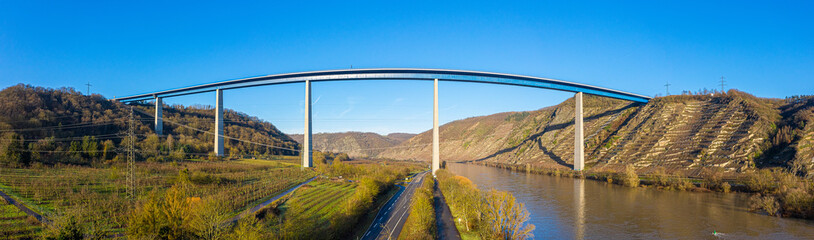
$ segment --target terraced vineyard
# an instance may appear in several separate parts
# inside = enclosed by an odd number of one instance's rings
[[[86,222],[90,221],[110,232],[120,232],[127,222],[127,215],[133,203],[126,196],[126,180],[123,166],[99,168],[71,166],[61,166],[52,168],[0,169],[0,189],[39,213],[49,216],[66,212],[80,212],[79,218]],[[315,175],[314,171],[304,171],[292,164],[260,160],[243,160],[220,162],[188,162],[179,164],[157,163],[138,163],[136,174],[137,194],[141,197],[147,196],[152,190],[168,188],[174,183],[183,169],[193,186],[191,195],[195,197],[208,198],[224,203],[226,208],[234,215]],[[11,224],[13,219],[0,219],[0,225]]]
[[[345,200],[351,196],[356,188],[358,184],[344,180],[334,180],[318,179],[298,189],[286,203],[280,209],[287,209],[296,204],[303,211],[298,213],[299,217],[312,218],[317,219],[317,231],[329,228],[331,216],[341,210],[342,206],[346,201]]]
[[[37,233],[41,230],[40,223],[33,218],[29,218],[25,213],[19,210],[16,206],[9,204],[1,198],[0,200],[0,239],[17,239],[34,238]]]

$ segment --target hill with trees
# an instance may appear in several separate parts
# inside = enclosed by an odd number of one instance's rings
[[[208,106],[164,106],[164,135],[156,135],[154,131],[154,104],[140,104],[128,105],[106,99],[100,95],[83,95],[71,88],[53,89],[20,84],[0,91],[0,165],[11,167],[35,164],[66,164],[89,165],[110,162],[123,161],[129,146],[128,138],[129,122],[133,119],[136,157],[138,161],[166,161],[193,158],[212,158],[214,121],[214,109]],[[298,155],[299,145],[268,122],[228,109],[224,113],[225,135],[229,137],[225,142],[225,151],[229,157],[284,155]],[[131,105],[133,114],[131,119]]]

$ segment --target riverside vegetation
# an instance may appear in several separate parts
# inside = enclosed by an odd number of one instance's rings
[[[530,233],[535,229],[535,225],[524,223],[529,219],[529,214],[523,203],[518,203],[511,193],[492,189],[487,191],[480,190],[467,178],[455,175],[441,168],[436,173],[440,190],[444,194],[453,216],[456,221],[456,225],[463,238],[468,239],[528,239],[534,236]]]
[[[632,165],[628,165],[621,171],[600,171],[588,170],[581,172],[570,170],[536,168],[504,164],[486,164],[482,165],[532,173],[563,177],[587,178],[630,187],[652,187],[667,190],[713,192],[727,193],[731,191],[736,191],[753,194],[750,200],[750,207],[752,211],[758,212],[774,216],[814,219],[814,182],[794,174],[782,168],[770,168],[753,171],[726,178],[723,169],[711,168],[704,171],[700,177],[691,178],[680,174],[671,174],[661,167],[648,174],[639,174]]]

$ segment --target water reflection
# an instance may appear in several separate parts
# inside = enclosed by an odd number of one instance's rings
[[[535,225],[534,236],[538,239],[701,239],[714,238],[713,232],[724,233],[718,237],[740,239],[804,239],[814,237],[814,222],[794,219],[782,219],[747,212],[748,195],[742,194],[699,193],[623,187],[599,181],[555,177],[517,172],[481,166],[458,164],[448,164],[449,169],[455,173],[469,178],[482,189],[494,188],[512,192],[518,200],[524,203],[531,214],[529,222]]]
[[[585,180],[583,179],[574,179],[574,198],[576,205],[575,210],[576,214],[576,218],[575,229],[576,227],[575,235],[575,239],[584,239],[585,212],[585,194],[584,190]]]

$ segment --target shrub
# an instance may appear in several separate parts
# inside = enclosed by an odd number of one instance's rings
[[[670,186],[678,190],[684,191],[685,190],[691,189],[695,187],[693,183],[688,179],[682,176],[675,176],[671,181]]]
[[[706,170],[703,176],[702,188],[703,187],[713,191],[723,192],[727,193],[730,192],[731,185],[723,180],[723,173],[721,169],[717,168],[709,170]]]
[[[795,189],[788,191],[782,197],[782,210],[784,216],[789,216],[801,218],[807,218],[809,219],[814,218],[814,195],[811,194],[802,189]]]
[[[65,218],[55,221],[49,226],[51,229],[50,233],[45,233],[46,235],[45,239],[64,240],[80,240],[84,239],[84,234],[85,230],[76,216],[66,216]]]
[[[187,201],[186,188],[177,183],[163,195],[154,192],[136,208],[129,218],[127,235],[132,238],[185,239],[190,239],[195,237],[194,231],[191,225],[193,217],[193,211],[192,202]]]
[[[629,164],[625,166],[625,171],[621,174],[617,174],[616,177],[617,178],[619,183],[625,186],[632,187],[638,187],[640,182],[640,180],[636,172],[634,167]]]
[[[720,191],[725,193],[729,193],[731,190],[731,186],[730,184],[726,182],[722,182],[720,186]]]
[[[660,167],[650,176],[654,179],[654,184],[661,187],[669,187],[670,185],[670,177],[665,171],[664,167]]]
[[[755,195],[750,198],[750,209],[753,211],[762,211],[766,212],[769,216],[777,216],[780,209],[780,206],[775,197],[766,195],[767,196]]]
[[[243,240],[248,240],[263,239],[262,232],[262,226],[255,217],[250,216],[240,220],[234,230],[224,239]]]
[[[772,193],[777,190],[771,170],[763,169],[756,172],[752,172],[742,175],[741,180],[751,192],[766,193]]]

